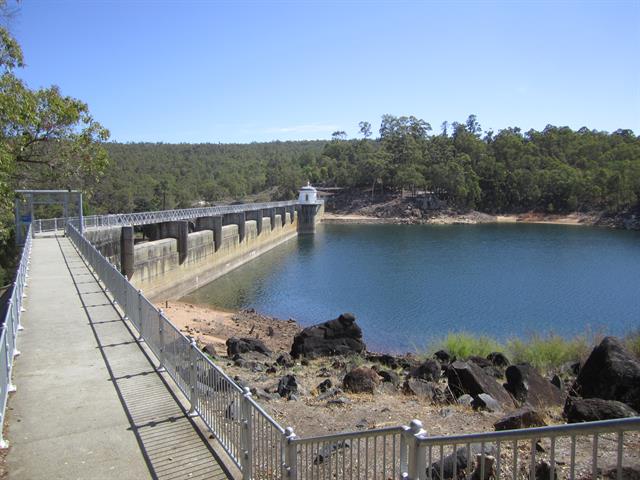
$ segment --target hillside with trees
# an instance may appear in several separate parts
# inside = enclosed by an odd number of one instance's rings
[[[483,131],[474,114],[464,122],[443,123],[439,133],[434,133],[428,123],[416,117],[383,115],[377,139],[372,138],[372,126],[367,122],[361,122],[359,138],[347,139],[344,131],[334,132],[331,141],[280,142],[243,144],[105,144],[112,161],[91,200],[93,212],[119,212],[190,206],[197,203],[237,200],[266,191],[274,198],[291,198],[306,180],[321,186],[365,189],[372,195],[385,191],[430,191],[456,209],[475,209],[489,213],[599,211],[614,214],[637,206],[640,195],[640,139],[631,130],[618,130],[612,133],[581,128],[578,132],[566,127],[547,126],[543,131],[530,130],[525,132],[514,126],[497,132]]]

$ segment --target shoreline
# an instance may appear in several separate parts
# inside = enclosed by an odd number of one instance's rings
[[[601,216],[594,214],[575,213],[567,214],[551,214],[529,213],[494,215],[474,211],[462,214],[449,212],[426,218],[406,217],[378,217],[352,213],[325,212],[321,222],[329,224],[416,224],[439,225],[468,224],[513,224],[517,223],[580,226],[604,226],[597,223]]]

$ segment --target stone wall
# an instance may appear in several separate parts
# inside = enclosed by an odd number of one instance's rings
[[[236,224],[222,226],[222,240],[219,250],[215,252],[214,233],[211,229],[188,234],[187,258],[180,264],[177,239],[169,238],[135,245],[134,275],[131,280],[134,285],[142,290],[147,297],[154,300],[178,298],[206,284],[265,252],[297,235],[297,213],[291,223],[290,215],[286,212],[284,226],[280,215],[275,216],[275,226],[271,226],[270,217],[263,217],[261,234],[257,235],[257,221],[248,219],[245,224],[245,239],[240,243],[238,228]]]

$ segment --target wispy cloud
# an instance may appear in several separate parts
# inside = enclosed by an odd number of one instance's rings
[[[304,124],[300,125],[281,127],[271,127],[264,130],[265,133],[318,133],[331,132],[335,131],[340,128],[336,125],[318,124]]]

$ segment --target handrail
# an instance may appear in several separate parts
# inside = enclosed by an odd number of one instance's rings
[[[551,446],[547,456],[552,474],[561,464],[555,460],[557,445],[565,442],[571,450],[570,474],[572,479],[580,460],[576,458],[577,437],[587,437],[591,459],[591,471],[597,473],[598,453],[615,455],[618,479],[622,473],[625,449],[624,432],[640,431],[640,417],[496,432],[430,437],[417,419],[409,425],[299,438],[291,428],[284,429],[252,398],[248,388],[242,388],[198,349],[194,339],[188,338],[173,325],[161,309],[157,309],[69,222],[66,226],[67,234],[122,311],[157,358],[160,368],[164,368],[190,402],[190,414],[199,415],[231,459],[243,472],[243,479],[262,478],[301,480],[323,478],[348,479],[357,478],[398,478],[440,480],[455,479],[459,461],[447,460],[458,456],[461,446],[466,471],[476,470],[477,478],[486,479],[487,469],[498,480],[502,474],[516,478],[519,474],[518,468],[526,464],[530,478],[537,478],[539,454],[536,446],[538,439],[549,439]],[[599,436],[616,435],[616,441],[598,444]],[[519,443],[526,440],[529,452],[520,452]],[[484,448],[494,445],[497,450],[495,457]],[[479,456],[473,465],[472,453]],[[482,445],[479,454],[474,444]]]
[[[32,232],[30,224],[26,234],[26,240],[24,244],[16,274],[10,299],[8,301],[0,336],[0,426],[4,424],[8,394],[16,390],[11,378],[15,356],[19,355],[16,344],[17,332],[23,329],[20,322],[23,311],[23,299],[25,295],[32,244]],[[4,437],[0,427],[0,444],[0,448],[8,448],[8,442]]]

